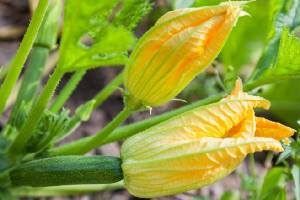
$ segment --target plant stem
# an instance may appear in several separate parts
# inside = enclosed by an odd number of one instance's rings
[[[93,110],[95,109],[105,101],[115,90],[123,81],[123,72],[116,77],[100,91],[97,95],[87,102],[80,106],[86,106],[92,102],[92,101],[96,103],[93,104]],[[80,125],[82,121],[85,121],[89,119],[87,119],[83,120],[83,119],[75,114],[72,118],[70,123],[64,134],[61,135],[61,137],[57,138],[56,142],[67,136],[69,134]]]
[[[254,181],[256,177],[256,170],[255,161],[254,154],[252,153],[248,156],[250,156],[251,172],[253,179]]]
[[[132,112],[128,107],[124,107],[124,109],[106,126],[99,132],[95,135],[88,137],[69,143],[66,145],[57,150],[57,148],[50,154],[53,155],[82,155],[89,152],[89,151],[102,145],[105,138],[125,120],[129,117]]]
[[[73,74],[71,79],[69,80],[67,84],[60,93],[50,108],[51,112],[58,112],[59,110],[64,104],[70,96],[86,72],[86,70],[80,70],[75,72],[75,74]],[[122,72],[117,76],[107,85],[92,99],[90,100],[95,100],[95,103],[93,109],[95,109],[103,103],[113,92],[118,86],[122,84],[123,80],[123,72]]]
[[[79,70],[74,73],[71,78],[55,100],[51,106],[49,110],[56,113],[57,112],[58,112],[70,96],[78,84],[81,80],[84,75],[85,75],[86,71],[87,70]]]
[[[60,196],[73,195],[78,194],[82,194],[90,192],[97,192],[105,190],[111,190],[120,189],[124,188],[124,184],[123,181],[119,181],[119,182],[111,184],[97,184],[77,185],[53,186],[49,187],[21,187],[13,188],[12,191],[13,194],[20,197],[41,197]]]
[[[118,141],[131,136],[148,128],[171,118],[179,114],[186,112],[195,108],[209,104],[217,101],[221,99],[226,93],[227,92],[223,92],[218,94],[204,99],[188,105],[182,107],[175,110],[170,111],[154,117],[149,118],[149,119],[138,122],[122,127],[119,128],[112,132],[103,142],[103,144],[105,144],[113,142]]]
[[[18,50],[5,79],[0,89],[0,98],[1,96],[0,105],[0,113],[1,115],[3,111],[7,100],[20,74],[20,73],[32,46],[37,34],[48,5],[49,0],[41,0],[43,1],[39,1],[36,11],[35,11],[31,21],[22,41]]]
[[[64,73],[59,69],[62,69],[58,66],[57,66],[54,71],[43,90],[35,105],[33,107],[28,115],[28,116],[19,133],[13,142],[10,148],[10,153],[13,153],[17,155],[23,153],[25,153],[24,148],[38,122],[42,116],[43,112],[52,96],[60,80]]]
[[[11,121],[15,118],[19,111],[20,107],[23,101],[26,104],[30,103],[32,105],[35,99],[37,94],[37,90],[40,84],[44,67],[48,58],[49,51],[50,50],[44,47],[35,46],[37,47],[33,47],[31,55],[30,62],[24,75],[24,78],[21,85],[16,101],[12,110],[12,114],[10,116],[10,123],[15,125],[15,121]],[[28,106],[29,109],[32,106]]]
[[[116,141],[118,141],[133,135],[146,129],[168,119],[172,117],[200,106],[215,102],[221,99],[226,93],[224,92],[218,94],[188,105],[172,111],[167,112],[158,116],[153,117],[149,119],[138,122],[119,128],[115,130],[105,138],[98,142],[98,146]],[[83,146],[87,146],[89,142],[94,136],[90,136],[78,140],[71,143],[66,144],[53,149],[48,152],[48,156],[68,155],[73,153],[71,152],[79,147]]]
[[[10,68],[11,64],[11,61],[8,62],[0,66],[0,81],[2,81],[5,77]]]

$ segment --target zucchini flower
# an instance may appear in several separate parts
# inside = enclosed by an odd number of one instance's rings
[[[133,109],[137,109],[143,106],[158,106],[163,104],[175,97],[196,75],[202,71],[216,58],[237,21],[239,16],[243,15],[242,6],[246,2],[226,2],[216,6],[196,8],[189,8],[181,9],[169,12],[162,16],[150,30],[142,37],[131,55],[130,60],[125,69],[125,74],[124,83],[127,93],[125,100],[127,105]]]
[[[265,109],[269,108],[270,102],[261,97],[249,95],[241,90],[242,86],[240,79],[236,83],[236,87],[231,94],[224,98],[219,102],[197,108],[174,117],[127,139],[122,146],[121,150],[122,166],[125,184],[130,193],[138,197],[149,198],[175,194],[199,188],[217,181],[231,173],[244,159],[247,154],[265,150],[270,150],[278,152],[284,151],[279,141],[293,135],[295,130],[278,123],[259,117],[255,117],[253,108],[257,107],[261,107]]]

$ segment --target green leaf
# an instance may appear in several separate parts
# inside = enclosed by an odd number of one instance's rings
[[[152,4],[148,2],[150,1],[148,0],[125,0],[121,9],[117,12],[113,21],[114,24],[120,26],[118,25],[122,25],[131,30],[136,27],[136,26],[140,21],[151,9]]]
[[[288,29],[284,28],[280,42],[278,53],[275,62],[268,68],[262,69],[260,76],[251,83],[249,84],[254,84],[255,86],[260,85],[277,82],[278,81],[288,79],[296,78],[300,77],[300,40],[294,36],[290,34]]]
[[[300,167],[296,165],[293,165],[292,169],[291,173],[292,172],[293,179],[295,184],[295,191],[296,199],[299,200],[300,200]]]
[[[276,166],[277,165],[279,164],[291,156],[293,152],[293,148],[291,146],[287,146],[285,147],[284,148],[284,152],[280,153],[280,154],[276,162]]]
[[[270,194],[265,198],[263,199],[266,200],[285,200],[287,199],[287,195],[285,189],[276,189],[278,190],[274,190],[274,192]]]
[[[282,167],[274,167],[265,175],[263,184],[262,188],[260,192],[260,199],[263,200],[273,200],[274,198],[280,200],[284,200],[286,199],[286,195],[285,188],[288,180],[288,176],[287,169]]]
[[[113,10],[121,0],[100,1],[96,0],[67,0],[65,6],[64,28],[62,36],[60,55],[58,64],[62,69],[64,71],[72,71],[80,69],[86,69],[98,66],[111,65],[117,65],[124,64],[127,60],[127,52],[132,46],[135,40],[133,35],[130,30],[129,30],[123,26],[115,26],[109,21]],[[91,45],[86,45],[83,40],[88,37],[93,40]]]
[[[298,17],[299,0],[275,0],[271,2],[272,20],[272,26],[268,34],[265,47],[262,55],[259,60],[256,67],[250,77],[247,84],[246,89],[249,90],[264,84],[270,83],[284,79],[299,77],[299,61],[295,58],[299,57],[300,51],[300,45],[299,40],[293,36],[289,35],[289,28],[292,32],[298,24],[299,25],[297,18]]]

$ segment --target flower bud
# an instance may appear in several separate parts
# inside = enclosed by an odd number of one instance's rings
[[[241,82],[237,80],[236,87],[230,95],[216,103],[197,108],[174,117],[127,139],[122,146],[121,150],[122,166],[125,185],[131,194],[139,197],[148,198],[170,195],[195,189],[212,183],[222,178],[230,173],[241,163],[248,153],[252,153],[263,150],[284,151],[279,140],[290,136],[294,134],[294,130],[278,123],[272,122],[262,118],[255,117],[253,107],[261,107],[268,109],[270,105],[268,101],[260,97],[249,95],[241,91]]]
[[[227,2],[216,6],[196,8],[189,8],[181,9],[169,12],[160,18],[154,26],[140,39],[131,56],[130,61],[126,67],[124,83],[128,94],[125,102],[132,108],[138,108],[142,106],[158,106],[163,104],[175,97],[194,77],[208,66],[216,57],[219,53],[237,20],[242,13],[241,6],[246,2]]]

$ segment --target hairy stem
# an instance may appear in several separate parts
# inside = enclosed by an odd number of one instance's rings
[[[88,105],[89,104],[93,101],[94,102],[93,106],[93,110],[95,109],[99,106],[115,91],[118,86],[122,84],[123,80],[123,72],[117,76],[108,84],[94,97],[90,100],[81,106],[83,106],[83,107]],[[75,114],[72,118],[72,120],[69,126],[66,130],[64,134],[63,134],[56,140],[59,141],[65,137],[69,134],[80,125],[82,121],[86,121],[88,119],[84,120],[80,117]]]
[[[31,57],[30,62],[24,75],[24,78],[21,85],[16,101],[12,110],[12,113],[10,117],[10,123],[14,125],[15,125],[14,119],[18,113],[22,102],[32,105],[35,99],[37,94],[37,90],[40,84],[44,67],[48,58],[49,53],[49,49],[42,47],[37,46],[32,49]],[[30,106],[27,107],[30,108]]]
[[[201,106],[218,101],[227,93],[223,92],[216,95],[199,101],[172,111],[167,112],[163,114],[153,117],[149,119],[138,122],[119,128],[115,130],[105,138],[97,144],[99,146],[112,142],[121,140],[142,131],[148,128],[177,115],[195,108]],[[66,155],[72,154],[73,150],[81,146],[85,146],[89,144],[90,139],[95,136],[89,136],[91,137],[86,137],[70,143],[60,146],[49,151],[49,156]]]
[[[85,75],[86,71],[87,70],[79,70],[74,73],[71,78],[55,100],[51,106],[49,110],[50,110],[53,112],[58,112],[65,103],[72,93],[81,80],[84,75]]]
[[[13,143],[10,148],[9,152],[17,155],[23,153],[25,153],[24,148],[38,122],[42,116],[43,112],[52,96],[60,80],[64,73],[61,71],[59,66],[57,66],[47,83],[37,101],[29,113],[28,116],[19,133],[13,142]]]
[[[4,81],[0,89],[0,113],[1,115],[5,107],[6,102],[19,76],[23,66],[30,51],[32,47],[34,41],[36,37],[40,26],[48,5],[49,0],[42,0],[44,1],[39,1],[37,8],[34,14],[20,46],[13,61],[12,62],[10,68]]]
[[[64,148],[59,149],[59,151],[54,152],[54,154],[59,155],[81,155],[87,153],[93,149],[99,147],[103,144],[103,140],[124,121],[129,117],[132,111],[127,107],[124,107],[124,109],[106,126],[99,132],[95,135],[88,137],[83,140],[79,140],[70,143]]]

